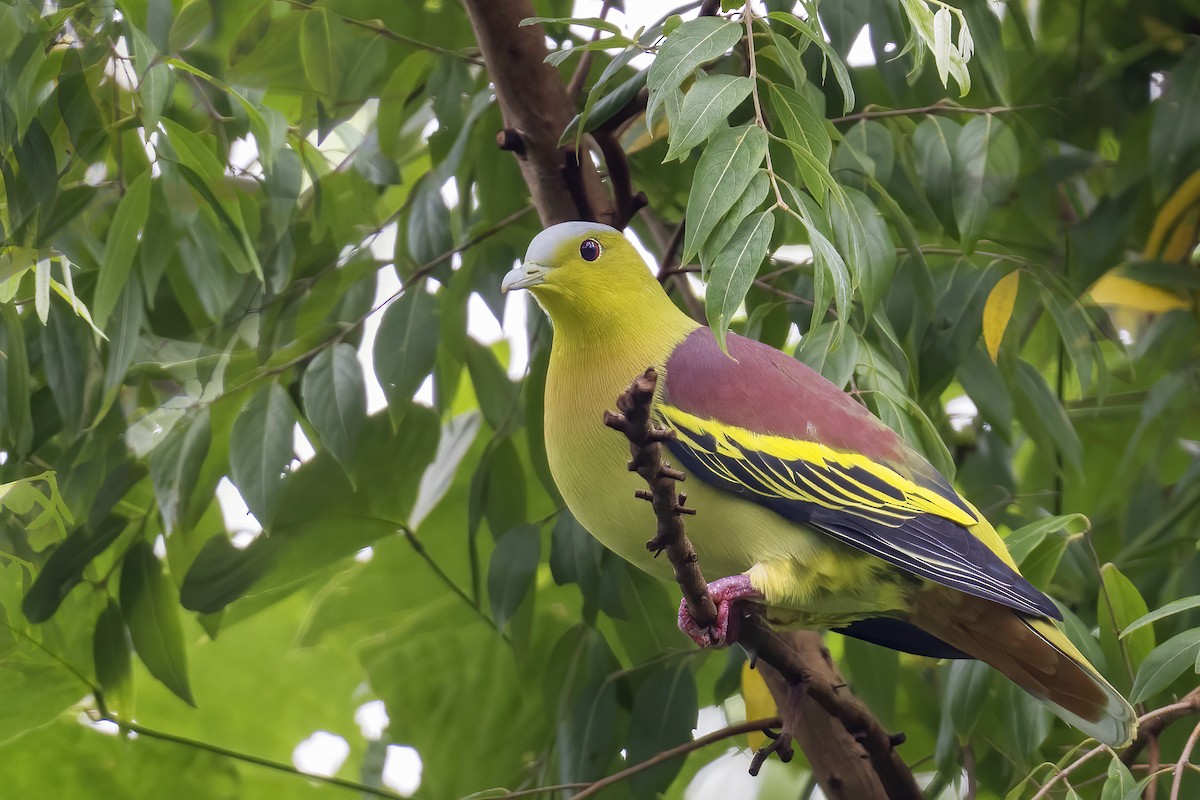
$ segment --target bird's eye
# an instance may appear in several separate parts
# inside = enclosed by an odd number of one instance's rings
[[[580,245],[580,255],[585,261],[592,262],[596,261],[600,256],[602,249],[600,243],[593,239],[586,239]]]

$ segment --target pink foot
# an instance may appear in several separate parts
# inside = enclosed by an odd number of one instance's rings
[[[708,584],[709,593],[717,607],[717,624],[711,628],[700,626],[692,617],[687,607],[686,601],[681,601],[678,617],[678,627],[692,639],[699,647],[723,647],[736,641],[738,633],[739,614],[731,613],[733,604],[745,600],[762,600],[762,596],[751,584],[749,577],[745,575],[735,575],[716,580]]]

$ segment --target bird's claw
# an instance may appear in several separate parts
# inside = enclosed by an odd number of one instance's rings
[[[717,620],[714,626],[702,626],[694,620],[687,606],[686,599],[681,602],[678,617],[678,627],[701,647],[724,647],[737,641],[740,616],[734,610],[733,605],[739,601],[761,599],[762,595],[751,585],[749,577],[745,575],[736,575],[719,579],[708,584],[709,593],[717,608]]]

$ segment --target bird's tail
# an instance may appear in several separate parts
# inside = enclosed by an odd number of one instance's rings
[[[972,657],[987,663],[1046,704],[1061,718],[1101,742],[1116,747],[1126,745],[1136,733],[1137,724],[1135,712],[1125,698],[1104,679],[1052,620],[1027,616],[1001,605],[982,599],[942,590],[916,605],[912,622]]]

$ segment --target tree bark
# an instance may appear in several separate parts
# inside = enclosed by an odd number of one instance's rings
[[[865,749],[847,730],[844,724],[820,705],[812,695],[789,684],[780,673],[764,661],[760,661],[757,665],[780,710],[781,719],[798,721],[792,732],[799,747],[808,759],[817,783],[826,797],[832,800],[887,800],[888,794]],[[789,635],[795,650],[815,680],[834,685],[845,685],[844,680],[823,644],[820,635],[814,632],[800,632]],[[857,701],[844,689],[848,701]]]
[[[558,71],[544,61],[547,51],[544,31],[540,25],[519,27],[520,20],[536,15],[530,0],[463,0],[498,99],[505,126],[498,139],[502,147],[514,151],[544,226],[564,221],[581,219],[616,224],[616,210],[588,153],[576,154],[572,149],[558,146],[559,138],[573,116],[574,107]]]

